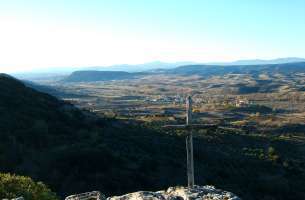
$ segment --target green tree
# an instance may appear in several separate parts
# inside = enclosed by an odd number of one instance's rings
[[[58,200],[57,196],[44,184],[41,182],[34,182],[31,178],[23,176],[19,176],[5,173],[0,173],[0,199],[5,198],[14,198],[22,196],[27,200]]]

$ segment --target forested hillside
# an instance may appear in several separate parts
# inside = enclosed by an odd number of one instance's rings
[[[184,132],[166,132],[159,127],[149,127],[144,124],[113,119],[100,118],[93,114],[79,110],[73,106],[44,93],[39,92],[27,87],[17,80],[6,75],[0,75],[0,171],[29,176],[36,181],[42,181],[62,197],[69,194],[97,190],[108,195],[116,195],[139,190],[156,190],[178,185],[185,185],[186,181]],[[286,141],[265,136],[252,136],[232,130],[217,129],[219,130],[204,130],[197,132],[194,144],[196,184],[200,185],[211,184],[215,186],[235,193],[244,199],[304,199],[305,195],[304,186],[305,182],[304,167],[304,148],[298,143],[294,141]]]

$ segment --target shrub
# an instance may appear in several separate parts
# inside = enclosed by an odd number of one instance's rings
[[[5,173],[0,173],[0,199],[5,198],[14,198],[22,196],[23,197],[27,200],[58,200],[57,196],[44,184],[41,182],[34,182],[31,178],[23,176],[19,176]]]

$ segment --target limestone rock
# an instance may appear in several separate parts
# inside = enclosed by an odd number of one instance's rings
[[[25,199],[21,196],[22,197],[19,197],[11,199],[12,200],[23,200]],[[1,199],[4,200],[10,200],[8,199]]]
[[[124,195],[120,196],[108,197],[107,200],[241,200],[241,199],[232,193],[217,189],[213,186],[195,186],[191,190],[187,190],[189,189],[185,187],[171,187],[166,190],[162,191],[154,192],[145,191],[141,191]]]

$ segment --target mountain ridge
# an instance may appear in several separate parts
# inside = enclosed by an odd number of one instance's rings
[[[208,65],[210,64],[213,65],[254,65],[271,64],[279,64],[292,63],[301,62],[305,62],[305,58],[293,57],[285,57],[285,58],[267,59],[254,59],[238,60],[230,62],[216,62],[204,63]]]
[[[145,75],[165,74],[168,75],[198,75],[202,76],[221,75],[232,73],[243,74],[249,74],[266,73],[270,74],[281,73],[288,75],[288,74],[300,72],[303,73],[305,72],[305,62],[298,62],[294,63],[272,64],[248,65],[199,65],[201,64],[193,65],[187,65],[169,69],[161,69],[154,71],[139,72],[131,73],[133,72],[115,71],[92,71],[88,70],[84,71],[78,71],[74,72],[63,80],[65,82],[80,82],[103,81],[116,80],[133,79],[141,77]]]
[[[107,66],[99,66],[77,67],[66,67],[45,69],[37,70],[33,70],[30,72],[20,72],[10,73],[14,76],[20,79],[28,79],[32,80],[40,78],[48,79],[49,78],[57,79],[57,77],[66,76],[76,71],[93,71],[91,70],[98,71],[123,71],[133,73],[135,72],[152,71],[163,69],[170,69],[175,68],[180,66],[191,65],[218,65],[222,66],[233,65],[237,65],[272,64],[279,64],[301,62],[305,62],[305,58],[291,57],[285,58],[279,58],[267,60],[260,59],[246,60],[240,60],[229,62],[195,62],[191,61],[177,62],[167,62],[157,61],[149,62],[141,64],[119,64]]]

